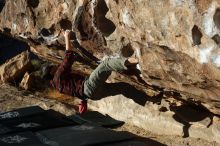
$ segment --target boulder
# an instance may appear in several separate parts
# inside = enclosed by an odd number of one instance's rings
[[[144,98],[146,102],[143,106],[135,101],[136,96],[134,94],[132,99],[131,96],[127,96],[120,94],[121,95],[109,96],[98,101],[89,100],[89,106],[92,110],[99,111],[103,114],[108,115],[118,120],[125,121],[131,125],[135,125],[144,129],[150,131],[159,135],[176,135],[186,137],[202,138],[208,141],[215,141],[220,144],[219,135],[219,127],[220,121],[219,117],[213,117],[213,115],[206,111],[199,110],[199,109],[188,106],[183,105],[175,106],[172,110],[172,104],[164,100],[159,104],[154,104],[147,99],[143,96],[137,98]],[[168,108],[167,109],[166,104],[169,104]]]
[[[137,104],[131,100],[119,94],[116,98],[112,98],[113,94],[102,97],[108,97],[99,101],[90,102],[93,109],[102,110],[110,114],[118,113],[115,117],[156,132],[165,129],[164,132],[180,135],[193,135],[190,130],[199,125],[202,127],[206,126],[203,137],[207,137],[207,133],[212,132],[218,133],[219,126],[215,126],[213,130],[207,127],[212,119],[209,117],[202,119],[200,123],[196,123],[180,116],[181,122],[178,122],[178,118],[174,120],[169,117],[175,117],[175,113],[171,107],[174,105],[182,107],[182,103],[195,106],[200,110],[205,110],[220,116],[220,89],[220,73],[219,69],[220,65],[220,53],[219,49],[220,41],[220,0],[198,0],[194,1],[190,0],[147,0],[143,1],[125,0],[84,0],[84,8],[79,8],[79,1],[65,0],[59,0],[55,1],[47,0],[42,1],[36,0],[21,0],[17,1],[4,1],[0,7],[0,31],[7,34],[18,38],[22,38],[30,44],[32,52],[43,58],[59,64],[64,56],[64,43],[62,34],[59,29],[74,29],[77,39],[83,48],[76,50],[88,63],[85,67],[77,63],[74,66],[75,72],[87,74],[92,71],[98,60],[107,57],[122,56],[126,57],[135,56],[139,58],[142,79],[124,74],[118,74],[110,76],[111,83],[120,82],[127,83],[126,85],[122,84],[121,88],[116,88],[129,92],[135,90],[129,90],[131,86],[144,93],[135,95],[139,98],[146,95],[153,100],[150,105],[153,110],[145,109],[146,106],[141,99]],[[168,101],[165,106],[157,108],[157,104],[161,102],[160,97],[166,98]],[[161,122],[160,127],[156,127],[159,120]],[[184,129],[188,129],[188,133],[184,133]],[[219,137],[214,135],[214,141]],[[199,135],[200,131],[198,130],[195,135]],[[160,110],[168,112],[161,113]],[[126,109],[124,112],[122,108]]]
[[[33,83],[33,77],[30,75],[32,74],[30,74],[27,72],[26,72],[20,84],[20,88],[21,87],[26,90],[31,90],[29,89],[33,88],[34,81]]]
[[[13,82],[15,83],[17,80],[22,78],[25,73],[26,72],[30,69],[31,65],[31,63],[29,57],[29,53],[30,52],[26,51],[22,53],[7,61],[7,62],[0,66],[0,83]]]

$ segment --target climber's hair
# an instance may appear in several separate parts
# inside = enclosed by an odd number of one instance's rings
[[[53,64],[49,64],[44,66],[43,65],[42,72],[42,78],[48,80],[54,79],[53,78],[55,73],[56,73],[58,66]]]

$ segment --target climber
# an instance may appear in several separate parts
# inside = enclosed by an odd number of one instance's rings
[[[127,70],[129,66],[130,67],[135,66],[138,64],[138,59],[132,57],[128,58],[108,58],[101,62],[98,66],[91,74],[88,78],[86,78],[78,74],[75,74],[71,73],[71,67],[73,63],[77,58],[78,55],[74,51],[75,46],[70,42],[70,36],[71,30],[67,30],[63,32],[65,39],[66,46],[65,57],[63,61],[58,68],[55,73],[52,80],[50,82],[51,85],[60,92],[66,94],[73,96],[75,96],[81,99],[81,102],[79,106],[79,113],[84,113],[87,109],[87,100],[88,98],[93,99],[94,93],[98,91],[102,86],[110,75],[112,71],[120,71]]]

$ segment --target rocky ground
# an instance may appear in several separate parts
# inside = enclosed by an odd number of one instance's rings
[[[75,100],[71,97],[61,94],[53,90],[45,91],[49,94],[47,95],[41,93],[43,92],[36,92],[38,91],[32,92],[23,90],[13,86],[6,84],[4,84],[0,86],[0,111],[3,112],[9,111],[17,108],[35,105],[37,105],[45,109],[53,109],[62,113],[66,115],[70,115],[75,113],[75,112],[77,101]],[[219,144],[215,142],[210,142],[197,138],[185,138],[178,136],[161,135],[157,135],[136,126],[130,125],[126,123],[120,127],[114,129],[114,130],[119,131],[127,131],[137,136],[136,139],[142,141],[148,145],[157,146],[161,146],[165,145],[172,146],[202,146],[200,145],[209,146],[218,146]]]
[[[198,138],[184,138],[180,136],[161,135],[159,135],[155,134],[151,132],[150,132],[138,127],[127,124],[124,124],[123,126],[116,129],[115,130],[123,131],[127,131],[132,133],[138,136],[138,139],[145,142],[147,144],[151,146],[160,146],[161,143],[161,145],[174,146],[211,146],[219,146],[220,144],[219,144],[215,142],[211,142]],[[155,143],[155,141],[157,142],[159,143]]]

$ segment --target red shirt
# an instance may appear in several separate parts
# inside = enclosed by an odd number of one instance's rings
[[[77,58],[77,54],[75,52],[68,50],[65,53],[65,57],[63,61],[59,67],[58,68],[54,76],[53,80],[50,81],[51,85],[59,91],[59,92],[67,94],[72,96],[76,96],[83,100],[87,99],[83,93],[83,92],[85,77],[84,77],[80,75],[71,73],[71,67],[73,63],[76,59]]]

